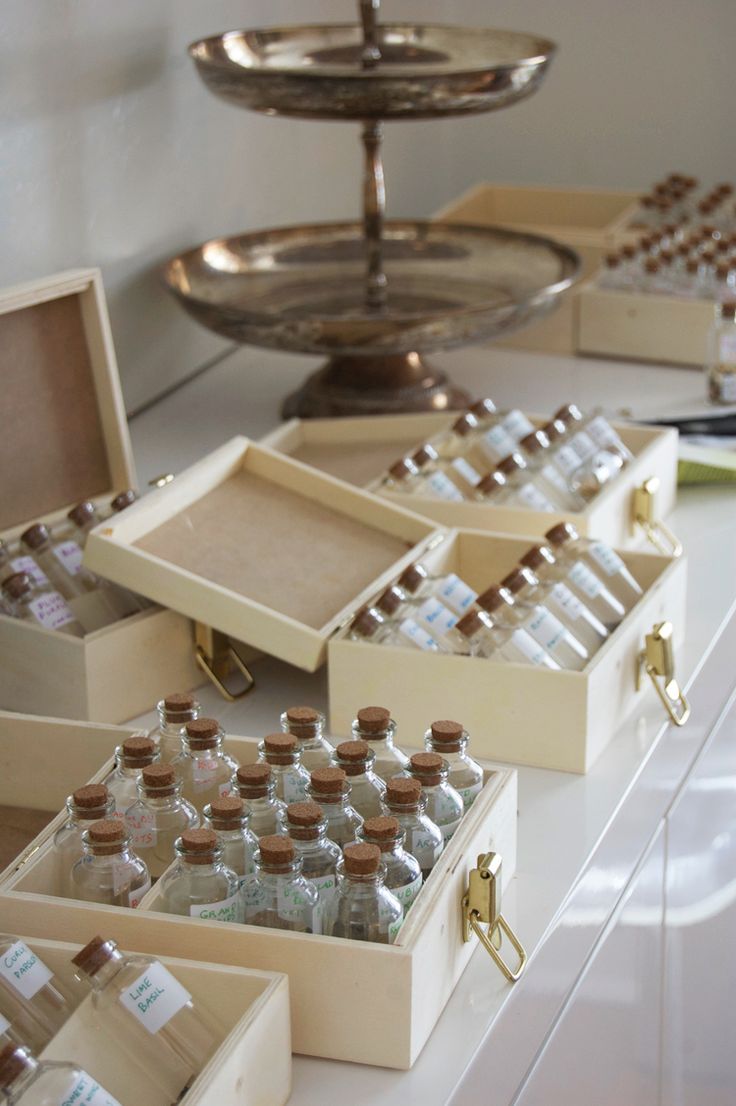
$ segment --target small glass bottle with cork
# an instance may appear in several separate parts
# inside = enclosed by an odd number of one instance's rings
[[[457,830],[465,810],[463,799],[456,789],[448,783],[449,766],[442,756],[434,752],[421,752],[413,755],[410,760],[409,771],[412,777],[421,784],[422,790],[427,799],[427,816],[441,830],[444,849]]]
[[[294,706],[284,711],[279,719],[283,731],[298,739],[302,766],[307,773],[318,767],[328,767],[332,762],[333,746],[325,736],[326,719],[323,713],[309,706]]]
[[[286,804],[304,800],[310,776],[301,763],[301,755],[298,738],[289,733],[280,732],[266,735],[258,745],[259,758],[269,764],[276,784],[276,796]]]
[[[398,578],[396,585],[408,598],[433,596],[457,615],[460,616],[472,607],[477,594],[454,573],[431,573],[423,564],[415,563],[408,566]]]
[[[383,797],[385,793],[385,783],[375,772],[376,752],[363,740],[354,740],[340,743],[335,750],[334,764],[345,772],[351,787],[351,805],[365,819],[381,814]]]
[[[182,752],[182,738],[187,724],[201,716],[201,705],[191,693],[172,693],[157,703],[158,723],[148,732],[148,736],[156,743],[163,761],[170,762]]]
[[[578,563],[582,563],[604,582],[604,596],[599,593],[594,598],[604,600],[607,606],[612,607],[608,595],[612,595],[619,611],[628,612],[643,595],[643,590],[623,560],[613,548],[601,541],[582,538],[572,523],[566,522],[552,527],[545,535],[556,557],[565,565],[570,567],[569,579],[573,579],[573,574]],[[606,619],[600,618],[608,628],[609,623]]]
[[[342,855],[340,847],[327,837],[328,824],[322,809],[318,804],[311,802],[292,803],[287,809],[284,821],[284,829],[293,842],[296,855],[302,860],[302,874],[316,889],[319,899],[313,919],[315,932],[321,932],[325,909],[334,892],[336,884],[336,866]],[[320,915],[317,924],[317,911]]]
[[[363,822],[363,818],[351,805],[351,788],[343,769],[336,767],[316,769],[312,772],[307,790],[308,799],[320,806],[327,821],[327,837],[341,847],[348,843],[356,840],[358,831]]]
[[[305,933],[316,932],[321,924],[318,891],[302,874],[302,859],[296,850],[294,841],[288,836],[272,835],[261,838],[255,860],[257,874],[243,887],[244,921],[248,924]]]
[[[223,849],[214,830],[205,828],[184,831],[175,843],[176,862],[162,877],[159,885],[162,898],[162,908],[165,913],[230,923],[243,921],[243,908],[239,877],[222,863]]]
[[[186,830],[198,828],[200,823],[199,815],[193,805],[181,796],[182,785],[171,764],[156,762],[143,768],[138,785],[138,799],[125,811],[125,824],[131,836],[131,848],[146,864],[153,881],[157,880],[174,860],[176,839]]]
[[[83,856],[72,866],[71,883],[75,898],[84,901],[135,908],[151,886],[151,878],[145,863],[130,850],[130,837],[123,822],[117,819],[93,822],[83,834]]]
[[[239,766],[233,781],[233,792],[237,792],[244,801],[246,810],[249,816],[249,827],[257,838],[280,833],[282,819],[286,809],[286,804],[276,797],[276,781],[270,765],[264,762]]]
[[[395,744],[396,724],[387,708],[380,706],[370,706],[359,709],[351,727],[352,739],[366,742],[375,754],[375,762],[372,769],[375,775],[385,782],[408,767],[408,756]]]
[[[67,896],[74,894],[71,881],[72,866],[84,855],[83,833],[92,823],[113,818],[115,809],[114,801],[105,784],[88,784],[77,789],[66,799],[67,821],[54,832],[53,847],[58,856],[57,870],[59,874],[61,895]]]
[[[506,621],[501,621],[505,607],[514,601],[508,590],[494,586],[480,595],[477,602],[480,609],[471,611],[458,621],[451,643],[453,652],[486,658],[494,662],[507,661],[514,663],[530,664],[559,671],[560,666],[524,627],[511,625]]]
[[[395,817],[382,815],[366,820],[360,832],[360,838],[363,842],[378,846],[381,852],[381,858],[386,870],[385,885],[400,902],[406,915],[421,888],[423,881],[421,868],[417,859],[404,849],[406,834]]]
[[[238,768],[237,762],[224,751],[224,732],[215,719],[199,717],[186,724],[180,753],[171,762],[182,782],[182,795],[202,814],[205,805],[220,796],[229,793],[232,785],[232,779]]]
[[[4,1027],[1,1032],[12,1042],[25,1044],[37,1052],[42,1050],[62,1028],[76,1006],[75,997],[69,988],[43,961],[33,948],[16,936],[0,933],[0,1022]]]
[[[63,1061],[41,1061],[36,1059],[28,1049],[11,1043],[5,1046],[0,1053],[0,1094],[6,1106],[63,1106],[78,1102],[90,1106],[122,1106],[119,1102],[110,1094],[90,1075],[74,1063]]]
[[[535,592],[533,585],[535,578],[527,567],[514,569],[501,582],[501,586],[513,596],[513,605],[508,603],[498,615],[505,618],[509,624],[523,627],[563,669],[581,671],[589,660],[588,650],[539,599]]]
[[[324,934],[355,940],[386,944],[394,944],[403,920],[403,908],[400,902],[385,886],[385,870],[379,846],[366,843],[355,843],[344,847],[343,856],[337,867],[338,885],[327,911],[324,923]]]
[[[246,810],[244,801],[237,795],[226,795],[213,800],[204,807],[203,825],[215,831],[223,851],[223,863],[239,877],[241,887],[255,871],[254,857],[258,847],[258,840],[249,828],[249,816]]]
[[[11,616],[42,628],[82,638],[85,632],[83,627],[61,594],[46,585],[34,585],[31,576],[26,572],[17,572],[2,580],[2,591]]]
[[[387,788],[384,804],[384,814],[395,817],[405,834],[405,848],[419,863],[425,881],[443,851],[443,835],[441,830],[427,815],[427,796],[423,793],[421,782],[410,776],[398,776],[387,781]]]
[[[397,621],[391,620],[373,608],[366,608],[358,612],[349,627],[349,636],[351,640],[377,644],[416,648],[431,652],[438,652],[441,645],[414,618],[408,617]]]
[[[432,723],[424,735],[425,749],[429,752],[440,755],[448,766],[448,783],[461,797],[465,812],[470,808],[482,789],[484,782],[483,769],[467,752],[470,739],[468,733],[460,723],[452,720],[439,720]]]
[[[114,800],[115,806],[114,817],[123,819],[127,810],[137,800],[138,786],[143,769],[160,760],[158,749],[152,739],[142,734],[138,734],[124,739],[121,745],[116,750],[115,767],[105,780],[106,785]]]
[[[565,572],[558,564],[551,550],[545,545],[534,545],[520,558],[520,566],[527,568],[533,573],[539,585],[541,601],[550,608],[592,655],[597,651],[610,634],[605,626],[590,609],[571,589],[564,581]]]

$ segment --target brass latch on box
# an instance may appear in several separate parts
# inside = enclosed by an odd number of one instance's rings
[[[641,526],[647,538],[661,554],[668,556],[678,557],[682,554],[683,548],[680,542],[664,523],[656,518],[655,508],[656,496],[660,486],[660,482],[658,477],[653,476],[645,480],[643,484],[635,489],[634,494],[633,512],[635,524]]]
[[[227,636],[201,623],[195,622],[195,657],[196,663],[225,699],[231,702],[241,699],[255,687],[255,680],[250,671]],[[244,677],[245,686],[235,692],[224,683],[235,669]]]
[[[172,482],[175,478],[174,474],[170,473],[162,473],[148,481],[149,487],[156,488],[160,488],[165,486]]]
[[[673,626],[666,621],[655,625],[652,632],[645,637],[645,648],[638,656],[636,688],[640,690],[644,671],[649,676],[670,719],[677,726],[683,726],[690,716],[690,706],[674,675]]]
[[[489,852],[478,857],[477,867],[470,871],[468,889],[462,901],[463,938],[465,942],[469,941],[473,931],[509,982],[516,982],[523,972],[527,958],[523,947],[500,911],[501,858],[497,853]],[[500,954],[503,936],[508,938],[518,957],[518,967],[513,971]]]

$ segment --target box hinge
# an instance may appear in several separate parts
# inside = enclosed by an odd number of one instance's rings
[[[226,700],[232,702],[241,699],[255,687],[255,678],[226,635],[199,622],[195,622],[195,660],[198,666]],[[239,672],[245,680],[245,686],[236,690],[224,683],[234,672]]]
[[[670,622],[666,621],[654,625],[652,633],[645,636],[645,648],[637,657],[637,670],[636,689],[640,690],[644,672],[649,676],[670,719],[676,726],[683,726],[691,715],[690,706],[675,676],[673,641],[673,628]]]
[[[468,889],[462,900],[463,941],[470,941],[473,931],[506,978],[511,982],[517,982],[526,966],[526,952],[508,923],[500,912],[501,858],[497,853],[489,852],[478,857],[477,867],[470,871]],[[509,940],[518,958],[518,966],[512,970],[501,955],[503,936]]]
[[[633,511],[635,524],[642,528],[649,542],[661,553],[666,556],[679,557],[683,551],[682,544],[663,522],[657,519],[655,510],[656,498],[660,485],[659,477],[651,476],[634,490]]]

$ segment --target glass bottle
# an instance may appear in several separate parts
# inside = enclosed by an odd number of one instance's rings
[[[348,632],[350,640],[403,647],[417,648],[430,652],[439,652],[440,644],[414,618],[405,618],[399,621],[387,619],[374,609],[366,608],[359,612],[350,624]]]
[[[360,839],[366,843],[378,846],[381,852],[381,858],[386,870],[385,885],[401,903],[405,916],[420,890],[423,882],[422,873],[419,863],[404,847],[406,835],[395,817],[382,815],[367,819],[360,831]]]
[[[197,718],[186,724],[182,741],[181,751],[171,762],[182,782],[182,794],[196,809],[201,816],[205,805],[221,795],[228,794],[239,764],[223,750],[224,733],[216,720],[209,718]]]
[[[7,1023],[4,1031],[17,1043],[21,1041],[36,1051],[42,1050],[62,1027],[74,1009],[76,1002],[66,985],[50,970],[35,951],[20,938],[6,934],[0,934],[0,1021]]]
[[[289,733],[280,732],[267,735],[258,745],[259,757],[269,764],[276,783],[276,795],[286,804],[302,801],[306,798],[306,790],[311,776],[302,766],[298,739]]]
[[[175,1102],[204,1067],[216,1050],[223,1033],[210,1012],[199,1002],[195,1005],[190,994],[168,968],[155,958],[139,954],[121,953],[115,941],[97,936],[73,957],[76,978],[91,989],[91,1002],[94,1013],[104,1031],[114,1038],[134,1066],[142,1069],[171,1102]]]
[[[130,838],[125,826],[119,819],[96,821],[83,833],[83,856],[73,864],[71,881],[75,898],[84,901],[136,908],[152,884],[146,865],[130,849]]]
[[[523,627],[504,624],[496,615],[497,611],[505,612],[508,602],[514,603],[506,589],[492,587],[477,598],[480,610],[470,612],[459,621],[456,627],[457,636],[454,651],[482,657],[497,661],[504,660],[514,663],[531,664],[558,671],[560,666],[539,642]]]
[[[374,773],[376,754],[364,740],[345,741],[338,745],[335,751],[335,765],[345,772],[351,787],[351,804],[364,820],[381,814],[383,809],[382,801],[385,793],[385,782]]]
[[[642,596],[643,590],[621,557],[607,543],[581,538],[572,523],[561,523],[547,531],[545,535],[559,561],[572,566],[568,578],[573,579],[573,570],[579,561],[604,581],[604,590],[615,599],[620,608],[628,612]],[[602,619],[607,626],[608,622]]]
[[[388,780],[385,798],[385,814],[394,817],[405,832],[405,849],[418,861],[425,881],[438,860],[444,848],[442,831],[427,815],[427,797],[422,791],[422,787],[419,781],[410,776],[400,776]]]
[[[34,587],[51,588],[50,582],[45,574],[30,555],[22,552],[15,542],[12,550],[5,540],[0,539],[0,581],[4,581],[13,574],[24,573],[29,576]]]
[[[200,823],[199,816],[195,808],[181,796],[182,786],[171,764],[156,762],[143,768],[138,785],[138,799],[125,812],[126,827],[131,836],[131,847],[146,865],[153,881],[157,880],[175,859],[175,841],[185,830],[198,828]]]
[[[376,706],[370,706],[359,709],[351,727],[352,739],[366,742],[375,754],[375,762],[373,768],[375,775],[385,782],[408,767],[409,760],[405,753],[395,744],[396,724],[387,708]]]
[[[569,482],[582,462],[580,455],[569,443],[567,427],[560,419],[553,419],[544,425],[543,429],[550,443],[550,450],[549,454],[550,460],[562,473]]]
[[[67,513],[67,518],[73,528],[71,542],[62,542],[68,555],[70,551],[75,564],[78,559],[73,550],[74,544],[81,552],[84,548],[89,534],[101,521],[94,504],[88,500],[78,504]],[[104,589],[106,598],[113,611],[121,618],[140,612],[146,603],[128,589],[90,573],[98,588]]]
[[[75,1102],[87,1106],[121,1106],[121,1104],[84,1070],[69,1062],[36,1060],[28,1049],[10,1044],[0,1052],[0,1093],[4,1102],[11,1106],[67,1106]]]
[[[562,510],[562,504],[558,496],[554,496],[554,491],[550,486],[533,476],[521,453],[515,452],[499,462],[498,469],[504,476],[509,493],[507,500],[510,504],[538,511],[552,512]]]
[[[96,578],[82,565],[82,550],[75,541],[60,541],[53,539],[47,527],[42,523],[36,523],[24,531],[20,537],[21,546],[30,554],[48,578],[52,586],[67,600],[86,594],[97,589],[98,585]]]
[[[421,493],[422,480],[419,468],[409,456],[399,459],[390,466],[379,482],[381,488],[390,491],[396,491],[404,493]]]
[[[320,806],[327,821],[327,833],[329,838],[341,847],[356,840],[358,830],[363,823],[363,819],[351,805],[351,788],[343,769],[335,767],[316,769],[312,772],[307,790],[308,798]]]
[[[246,810],[249,816],[249,827],[256,838],[281,833],[281,821],[287,805],[276,797],[276,781],[269,765],[265,761],[239,767],[233,782],[233,787],[244,801]]]
[[[463,799],[456,789],[448,783],[449,766],[441,755],[429,751],[415,754],[411,757],[409,771],[412,777],[420,783],[427,798],[427,816],[442,831],[443,845],[445,848],[459,826],[465,810]]]
[[[415,563],[407,567],[399,577],[396,584],[408,597],[433,596],[459,616],[471,608],[476,598],[476,593],[454,573],[446,574],[431,574],[423,565]]]
[[[706,367],[708,397],[712,403],[725,405],[736,404],[736,299],[728,298],[715,306],[713,323],[709,334],[707,362]]]
[[[559,567],[560,577],[603,624],[609,632],[619,624],[625,613],[624,606],[607,588],[601,576],[579,557],[567,556],[564,552],[564,544],[569,541],[568,528],[571,524],[561,523],[549,530],[545,536]]]
[[[243,908],[239,877],[222,863],[223,849],[214,830],[205,828],[184,831],[175,843],[176,862],[161,876],[160,885],[163,912],[188,917],[196,917],[223,922],[243,922]]]
[[[449,769],[448,782],[457,792],[462,799],[465,812],[469,809],[484,786],[483,768],[467,753],[469,734],[460,723],[450,720],[439,720],[432,723],[424,736],[425,750],[438,754],[443,758]]]
[[[553,416],[553,422],[559,421],[564,428],[566,436],[565,440],[578,456],[581,463],[586,461],[596,453],[596,444],[583,428],[585,420],[576,404],[564,404]]]
[[[501,582],[501,586],[510,592],[514,600],[513,604],[507,603],[498,613],[500,618],[517,625],[522,625],[563,669],[580,671],[584,668],[590,657],[588,650],[541,600],[536,580],[530,569],[522,567],[513,570]]]
[[[20,572],[10,576],[2,582],[2,591],[10,605],[12,616],[44,628],[79,637],[84,637],[84,629],[60,593],[44,586],[34,586],[28,573]]]
[[[460,486],[460,482],[455,478],[453,470],[448,470],[449,466],[443,462],[432,445],[425,443],[411,457],[412,462],[418,470],[419,478],[417,489],[421,494],[425,494],[441,500],[462,502],[465,496]]]
[[[431,595],[426,598],[409,598],[397,585],[391,585],[380,595],[371,609],[376,611],[382,617],[395,624],[409,617],[430,634],[432,640],[441,646],[445,635],[456,623],[457,615]]]
[[[480,480],[475,490],[474,499],[479,502],[484,502],[499,505],[509,500],[512,494],[512,489],[508,486],[505,475],[497,469],[494,469]]]
[[[155,742],[159,749],[162,760],[169,762],[182,752],[182,739],[187,723],[201,717],[201,704],[189,693],[184,693],[172,693],[157,703],[158,724],[148,732],[148,736]]]
[[[324,929],[325,935],[375,943],[394,944],[403,920],[403,908],[400,902],[385,886],[385,867],[381,859],[381,849],[376,845],[365,843],[355,843],[345,847],[342,858],[337,867],[338,886],[326,914]]]
[[[144,735],[140,734],[125,739],[116,750],[116,767],[105,780],[106,785],[114,800],[115,806],[114,817],[124,819],[126,811],[136,801],[141,774],[144,768],[159,760],[159,753],[152,739]]]
[[[524,413],[520,410],[515,408],[501,411],[497,409],[490,399],[485,398],[475,402],[469,410],[478,420],[482,431],[491,426],[501,425],[515,445],[535,428]],[[508,455],[514,448],[505,450],[502,456]]]
[[[294,841],[289,836],[273,835],[261,838],[255,859],[256,875],[243,887],[244,917],[246,924],[262,926],[305,933],[314,932],[314,924],[321,924],[318,906],[319,896],[313,884],[302,875],[302,857],[297,854]]]
[[[301,756],[301,765],[309,774],[314,768],[330,766],[334,748],[324,735],[326,723],[325,714],[309,706],[289,707],[280,717],[281,729],[298,739]]]
[[[53,848],[57,855],[57,867],[61,897],[71,897],[73,893],[71,874],[73,866],[84,854],[82,835],[91,823],[113,818],[115,808],[113,799],[104,784],[88,784],[76,790],[66,799],[67,821],[56,830],[53,839]]]
[[[284,821],[284,828],[294,844],[295,854],[302,860],[302,874],[317,890],[318,900],[313,912],[312,931],[321,934],[325,911],[334,893],[336,882],[336,866],[342,855],[340,847],[327,837],[328,826],[321,807],[312,801],[289,804]]]
[[[535,545],[520,560],[520,565],[527,568],[533,572],[540,590],[541,601],[560,619],[591,654],[597,651],[610,634],[605,626],[583,601],[577,596],[565,582],[565,570],[560,566],[551,550],[546,545]]]
[[[475,474],[475,479],[466,480],[466,486],[474,486],[483,474],[504,455],[501,451],[513,449],[514,442],[501,425],[500,420],[488,421],[484,426],[473,412],[466,412],[455,420],[450,428],[434,439],[437,448],[442,456],[448,459],[448,463],[460,459],[469,467],[469,471]]]
[[[241,887],[255,871],[254,857],[258,847],[257,839],[249,827],[249,817],[242,799],[234,794],[214,799],[204,809],[204,825],[215,831],[223,851],[223,864],[239,877]]]
[[[548,492],[551,501],[558,504],[562,509],[570,511],[580,511],[585,505],[584,499],[571,487],[569,479],[550,457],[550,442],[544,430],[537,429],[522,439],[519,446],[530,473],[543,492]]]

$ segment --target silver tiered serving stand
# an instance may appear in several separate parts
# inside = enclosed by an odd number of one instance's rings
[[[282,227],[211,240],[171,260],[163,271],[166,285],[193,317],[213,331],[237,342],[329,357],[284,404],[284,415],[308,417],[445,409],[462,405],[468,398],[424,358],[428,352],[480,342],[523,325],[549,311],[578,274],[578,259],[573,251],[547,238],[492,228],[427,221],[387,221],[381,148],[383,121],[432,119],[478,113],[509,106],[537,90],[555,52],[553,43],[529,34],[482,29],[378,22],[379,0],[360,0],[360,24],[300,26],[229,32],[194,43],[189,51],[203,80],[217,96],[253,111],[304,119],[360,122],[365,159],[363,221]]]

